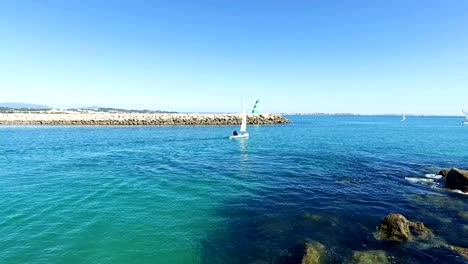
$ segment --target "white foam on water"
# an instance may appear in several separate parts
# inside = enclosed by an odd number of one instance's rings
[[[447,190],[454,193],[465,195],[468,195],[468,192],[466,192],[466,193],[460,190],[456,190],[448,189]]]
[[[426,179],[427,178],[434,179],[440,179],[444,177],[442,175],[430,174],[425,174]]]
[[[426,173],[425,178],[413,177],[405,177],[406,180],[412,183],[416,183],[427,184],[432,188],[443,190],[455,193],[464,195],[468,195],[468,193],[466,193],[460,190],[451,189],[445,188],[443,185],[442,187],[443,181],[439,181],[444,177],[441,175],[431,174],[427,174]]]

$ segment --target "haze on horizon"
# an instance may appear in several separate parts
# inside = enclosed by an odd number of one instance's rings
[[[1,1],[0,6],[0,72],[0,101],[34,103],[60,107],[91,106],[158,109],[185,112],[239,112],[241,95],[248,109],[258,97],[262,100],[261,110],[265,112],[309,112],[375,114],[405,113],[412,114],[461,115],[460,108],[468,108],[468,1],[456,0],[445,2],[432,0],[426,1],[293,1],[156,1],[152,3],[145,1]]]

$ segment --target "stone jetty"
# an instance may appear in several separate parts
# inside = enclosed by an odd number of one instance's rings
[[[5,113],[0,115],[0,124],[3,125],[101,125],[110,126],[114,125],[121,126],[144,125],[237,125],[241,123],[241,114],[196,114],[162,113],[75,113],[71,114],[67,113]],[[247,122],[250,124],[281,124],[290,123],[290,121],[280,114],[260,114],[256,115],[247,115]]]

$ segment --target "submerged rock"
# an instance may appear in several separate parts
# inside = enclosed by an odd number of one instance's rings
[[[453,199],[450,197],[440,195],[428,194],[423,195],[415,194],[408,195],[419,204],[421,204],[425,206],[429,206],[438,208],[439,209],[448,209],[452,211],[459,212],[463,212],[468,211],[467,208],[468,209],[467,205],[464,201],[457,199]]]
[[[461,170],[456,168],[452,168],[449,172],[446,177],[446,179],[445,184],[447,188],[460,190],[464,192],[468,192],[468,170]]]
[[[309,221],[321,221],[323,220],[323,216],[316,214],[312,214],[308,212],[303,215],[303,219]]]
[[[316,264],[323,263],[325,258],[325,246],[322,244],[317,242],[314,242],[310,243],[306,243],[305,246],[305,255],[303,256],[301,264]]]
[[[355,264],[387,264],[389,263],[388,258],[385,252],[386,251],[378,250],[370,250],[368,251],[360,251],[354,252],[350,263]]]
[[[303,223],[308,224],[327,226],[337,226],[338,224],[338,220],[335,216],[325,215],[313,214],[306,212],[302,217]]]
[[[376,239],[381,240],[406,241],[411,240],[415,238],[422,239],[429,239],[432,233],[428,228],[426,228],[422,222],[413,222],[406,219],[403,215],[399,214],[391,213],[385,217],[381,224],[377,228]]]
[[[448,245],[449,248],[458,253],[462,255],[463,257],[468,258],[468,248],[458,247],[459,246]]]
[[[458,213],[459,214],[457,215],[463,219],[467,219],[468,221],[468,212],[466,211],[462,211]]]

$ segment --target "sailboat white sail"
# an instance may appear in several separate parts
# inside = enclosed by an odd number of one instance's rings
[[[247,120],[246,113],[243,103],[242,104],[242,120],[240,130],[241,133],[246,133],[247,131]]]
[[[241,99],[242,109],[242,120],[240,128],[240,133],[236,133],[238,132],[234,131],[233,135],[228,138],[232,139],[241,138],[246,138],[250,135],[247,132],[247,117],[243,102]]]
[[[468,125],[468,112],[465,112],[462,108],[462,113],[464,114],[465,120],[463,123],[463,124]]]
[[[403,114],[401,122],[402,120],[402,122],[406,120],[406,115],[404,114]]]

